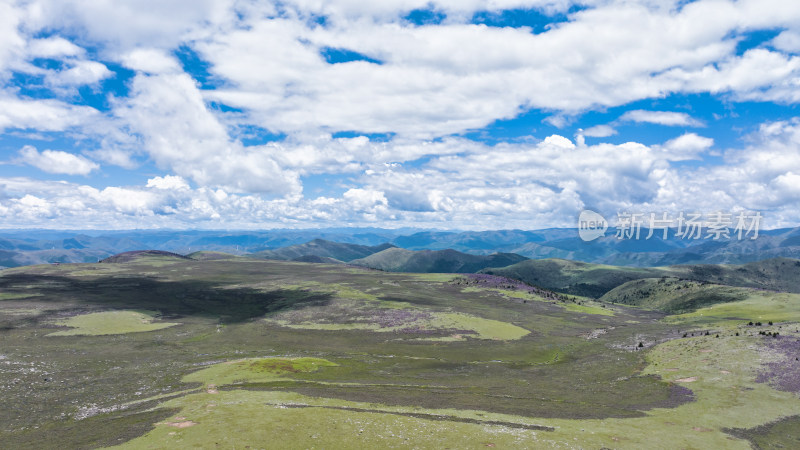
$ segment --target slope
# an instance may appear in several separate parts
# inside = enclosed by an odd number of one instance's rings
[[[739,287],[745,287],[799,293],[800,289],[800,260],[784,258],[774,258],[767,260],[740,265],[722,265],[706,264],[645,268],[612,266],[557,259],[529,260],[506,267],[483,270],[482,272],[512,278],[553,291],[598,298],[615,288],[631,281],[648,278],[672,277],[686,280]]]
[[[463,253],[453,250],[423,250],[417,251],[395,248],[391,248],[361,259],[351,261],[351,264],[388,271],[397,272],[432,273],[470,273],[491,267],[503,267],[526,260],[521,255],[502,253],[497,253],[489,255],[475,255]]]
[[[356,244],[334,242],[321,239],[315,239],[304,244],[290,246],[272,250],[267,250],[251,254],[251,257],[259,259],[286,260],[294,260],[298,258],[309,256],[316,256],[326,258],[330,258],[345,262],[365,257],[395,246],[389,244],[383,244],[375,246],[368,246]]]
[[[643,279],[631,281],[613,289],[600,298],[601,301],[642,307],[659,310],[671,314],[677,314],[691,312],[710,305],[740,301],[749,297],[754,291],[753,289],[712,284],[703,282],[684,280],[677,278],[664,277]]]

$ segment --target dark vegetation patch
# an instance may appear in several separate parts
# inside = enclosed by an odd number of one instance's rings
[[[748,440],[755,449],[793,449],[800,448],[800,415],[787,417],[777,421],[748,429],[731,428],[723,429],[724,432],[738,438]]]
[[[196,279],[175,281],[141,277],[114,277],[94,279],[18,273],[0,276],[0,289],[4,292],[22,292],[34,290],[43,295],[37,298],[38,303],[60,304],[71,300],[86,308],[158,310],[165,319],[174,319],[195,315],[217,319],[224,323],[234,323],[260,317],[267,313],[308,304],[325,305],[330,299],[332,294],[295,289],[274,289],[267,292],[251,288],[230,288],[218,283]],[[37,320],[46,320],[51,318],[44,314]]]
[[[454,422],[487,425],[497,425],[511,428],[542,431],[555,431],[554,427],[500,421],[482,420],[452,416],[434,414],[418,413],[396,412],[373,409],[346,407],[334,406],[322,406],[291,404],[287,404],[283,407],[290,408],[320,408],[356,412],[389,414],[428,420]]]
[[[317,385],[313,383],[279,382],[261,386],[254,384],[246,385],[247,389],[286,390],[306,395],[396,406],[435,408],[442,407],[545,418],[588,419],[644,417],[644,411],[654,408],[673,408],[695,400],[693,392],[686,387],[665,383],[657,376],[635,376],[620,380],[605,380],[608,372],[596,375],[586,374],[568,379],[543,379],[549,376],[560,376],[577,368],[575,364],[532,371],[525,366],[501,365],[491,368],[440,362],[427,365],[427,370],[411,370],[416,375],[407,381],[429,380],[429,386],[397,385],[397,380],[386,380],[384,384],[352,386]],[[503,379],[514,380],[503,385],[496,382]],[[533,379],[538,380],[532,388]]]
[[[0,430],[0,438],[3,448],[10,449],[30,449],[34,450],[50,448],[81,449],[93,449],[118,445],[143,435],[154,429],[154,424],[178,413],[181,409],[175,408],[162,408],[146,410],[156,406],[155,402],[140,405],[134,410],[130,410],[101,414],[78,421],[74,421],[69,419],[36,428],[30,429],[20,433],[4,433]]]

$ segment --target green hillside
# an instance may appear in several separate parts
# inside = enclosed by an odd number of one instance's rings
[[[502,267],[514,264],[527,259],[519,255],[506,253],[497,253],[489,255],[475,255],[463,253],[453,250],[425,250],[415,251],[397,248],[391,248],[361,259],[351,261],[351,264],[392,272],[433,273],[473,273],[488,267]]]
[[[157,260],[169,261],[170,260],[181,260],[192,259],[186,256],[170,252],[155,250],[143,250],[139,251],[133,251],[125,252],[111,256],[100,261],[102,263],[125,263],[138,261]]]
[[[789,292],[800,293],[800,260],[787,258],[774,258],[761,261],[738,265],[681,265],[668,268],[676,273],[682,273],[683,278],[713,283]]]
[[[261,259],[284,260],[296,260],[300,258],[314,256],[332,259],[345,262],[365,257],[390,248],[395,248],[390,244],[383,244],[375,246],[369,246],[356,244],[333,242],[321,239],[316,239],[304,244],[294,245],[272,250],[266,250],[248,255],[254,258]]]
[[[196,260],[209,261],[214,260],[234,259],[242,257],[231,254],[223,252],[213,251],[198,251],[185,255],[189,258]]]
[[[331,264],[344,264],[344,262],[340,260],[329,257],[320,256],[318,255],[305,255],[292,259],[292,261],[297,262]]]
[[[695,311],[700,308],[716,304],[740,301],[749,297],[754,289],[720,285],[668,277],[661,278],[650,278],[630,281],[611,290],[601,297],[600,301],[642,307],[659,310],[673,314]]]
[[[626,267],[603,265],[556,259],[528,260],[507,267],[487,269],[481,272],[512,278],[553,291],[596,298],[600,298],[613,289],[633,280],[668,277],[708,283],[740,287],[746,287],[788,292],[800,292],[800,260],[784,258],[775,258],[742,265],[685,265],[651,268]]]
[[[664,273],[664,269],[657,269],[608,266],[558,259],[545,259],[541,260],[527,260],[507,267],[486,269],[481,272],[485,273],[502,276],[519,280],[532,285],[559,292],[595,298],[599,298],[610,290],[631,280],[660,276]]]

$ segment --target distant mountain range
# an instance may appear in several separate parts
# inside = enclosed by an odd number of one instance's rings
[[[0,232],[0,268],[45,263],[94,262],[122,252],[138,250],[157,250],[186,254],[202,251],[222,252],[265,259],[298,260],[310,262],[355,262],[388,270],[403,270],[426,271],[433,267],[458,268],[477,267],[483,264],[461,255],[488,256],[495,254],[512,254],[531,259],[555,258],[618,266],[649,267],[683,264],[739,264],[777,257],[800,258],[800,228],[792,228],[762,231],[757,240],[685,240],[675,236],[672,229],[665,240],[659,233],[646,240],[647,230],[643,230],[641,239],[617,239],[612,228],[603,237],[591,242],[583,242],[575,229],[468,231],[438,231],[411,229],[348,228],[329,228],[325,229],[250,231],[173,231],[169,230],[97,231],[8,230]],[[371,255],[393,248],[417,251],[424,250],[434,252],[417,254],[394,251],[380,257]],[[435,253],[442,250],[452,250],[461,254]],[[511,257],[493,256],[493,261]],[[388,256],[399,259],[395,262],[386,260]]]

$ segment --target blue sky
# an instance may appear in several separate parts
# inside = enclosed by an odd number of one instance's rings
[[[143,0],[126,2],[0,1],[0,190],[0,228],[252,228],[338,226],[424,227],[470,229],[573,227],[580,210],[591,207],[610,217],[621,212],[760,211],[766,228],[800,225],[800,6],[785,1],[557,0],[387,0],[374,4],[337,0],[322,3],[297,0],[274,3],[237,0],[184,2]]]

